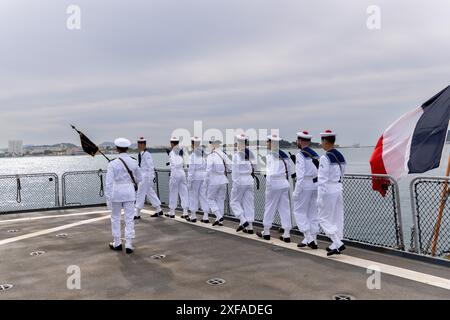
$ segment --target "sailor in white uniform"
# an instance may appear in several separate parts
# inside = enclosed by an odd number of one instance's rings
[[[236,231],[238,232],[243,231],[246,233],[253,234],[253,225],[255,213],[254,198],[254,181],[253,177],[254,173],[254,164],[256,160],[254,156],[248,148],[249,142],[249,138],[244,134],[236,136],[237,149],[232,158],[232,178],[233,184],[230,199],[230,206],[235,216],[240,219],[240,224]]]
[[[155,213],[150,217],[156,217],[164,215],[161,208],[161,202],[156,193],[154,189],[155,169],[153,159],[150,153],[146,148],[147,141],[144,137],[140,137],[137,142],[139,151],[138,158],[138,164],[141,169],[141,172],[143,176],[143,180],[139,184],[136,202],[135,205],[135,215],[134,219],[140,219],[140,212],[144,206],[146,197],[148,198],[151,204],[155,209]]]
[[[109,245],[110,249],[120,251],[122,250],[121,233],[121,210],[124,209],[125,223],[125,246],[127,254],[131,254],[134,250],[132,241],[135,237],[134,222],[134,205],[136,198],[137,185],[142,181],[142,175],[139,167],[137,161],[127,155],[127,151],[131,144],[130,141],[124,138],[119,138],[114,141],[119,154],[118,158],[109,163],[107,169],[105,193],[107,201],[108,208],[112,211],[111,218],[113,241]]]
[[[196,213],[200,207],[203,212],[203,217],[201,221],[205,223],[209,223],[209,207],[206,195],[206,185],[205,181],[206,175],[206,158],[205,153],[201,145],[201,139],[198,137],[192,137],[191,140],[192,153],[190,156],[187,181],[189,193],[189,204],[190,216],[187,220],[194,223],[197,221]]]
[[[208,202],[211,212],[215,215],[216,219],[212,226],[222,226],[223,224],[224,208],[227,190],[228,178],[228,170],[231,166],[231,162],[227,155],[220,149],[221,141],[211,138],[210,145],[212,149],[210,154],[208,155],[207,160],[206,176],[205,180],[207,188],[207,196]]]
[[[170,212],[166,216],[171,218],[175,218],[175,211],[177,207],[178,203],[178,197],[181,201],[181,206],[183,209],[183,213],[181,217],[184,218],[188,217],[188,211],[189,203],[187,183],[186,175],[184,169],[184,155],[183,151],[179,146],[180,139],[177,137],[172,137],[170,142],[171,146],[171,150],[169,154],[170,161],[169,162],[170,168],[169,191],[169,206]]]
[[[294,164],[287,154],[279,149],[280,136],[273,134],[268,136],[267,141],[267,147],[268,151],[266,167],[266,182],[265,209],[263,222],[264,228],[264,232],[257,232],[257,236],[270,241],[270,231],[277,211],[279,212],[284,233],[279,239],[285,242],[290,242],[290,231],[292,228],[290,201],[289,196],[290,189],[289,176],[294,175]]]
[[[303,241],[298,244],[298,248],[309,247],[313,249],[318,249],[317,240],[317,235],[319,232],[319,224],[317,208],[317,186],[318,179],[317,175],[319,164],[319,157],[317,153],[310,148],[312,136],[308,131],[297,132],[297,145],[300,150],[295,157],[296,169],[296,180],[295,189],[293,195],[293,207],[294,215],[299,230],[303,233],[304,237]]]
[[[332,241],[331,247],[327,248],[328,256],[342,253],[346,248],[342,241],[343,237],[344,214],[343,203],[343,176],[345,172],[346,162],[344,157],[339,151],[334,148],[336,134],[330,130],[327,130],[320,134],[323,148],[326,152],[320,159],[320,164],[318,172],[318,214],[320,226]]]

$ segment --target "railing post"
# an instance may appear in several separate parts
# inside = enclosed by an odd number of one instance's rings
[[[417,254],[421,254],[422,253],[420,244],[419,233],[419,229],[417,211],[415,193],[415,188],[416,182],[421,178],[415,178],[411,181],[410,186],[410,196],[411,208],[412,216],[414,224],[414,243],[415,247],[414,250]]]

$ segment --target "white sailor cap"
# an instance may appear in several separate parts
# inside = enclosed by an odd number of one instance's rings
[[[121,148],[129,148],[131,146],[131,142],[128,139],[124,138],[117,138],[114,142],[115,146]]]
[[[191,137],[191,141],[194,142],[200,142],[203,140],[199,137],[195,136],[193,137]]]
[[[170,138],[170,142],[180,142],[180,138],[175,136],[174,136]]]
[[[215,136],[212,136],[209,141],[209,144],[219,145],[223,142],[220,140],[215,138]]]
[[[307,131],[300,131],[302,132],[297,132],[297,137],[303,139],[308,139],[308,140],[312,139],[313,136]]]
[[[332,130],[325,130],[325,131],[320,133],[320,135],[322,138],[325,137],[334,137],[336,136],[336,132],[335,134]]]
[[[237,141],[248,141],[249,139],[250,138],[246,135],[242,133],[242,134],[237,135],[236,138]]]
[[[267,140],[272,141],[281,141],[281,139],[279,135],[277,134],[272,134],[267,136]]]
[[[137,141],[139,143],[143,143],[147,141],[146,138],[142,137],[139,137]]]

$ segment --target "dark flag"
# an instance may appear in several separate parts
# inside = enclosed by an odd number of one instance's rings
[[[111,160],[110,159],[100,151],[98,146],[89,139],[84,133],[80,131],[73,125],[70,126],[79,134],[82,148],[84,152],[85,152],[93,157],[98,153],[102,154],[109,162]]]

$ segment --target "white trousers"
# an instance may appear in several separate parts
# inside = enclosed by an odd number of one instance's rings
[[[124,210],[125,230],[126,248],[133,249],[132,241],[135,237],[134,222],[134,201],[129,202],[111,202],[111,220],[112,234],[114,241],[114,246],[117,246],[121,244],[121,215],[122,207]]]
[[[342,239],[343,239],[344,214],[343,203],[343,196],[342,192],[329,193],[319,192],[318,197],[318,213],[319,221],[320,225],[324,231],[327,235],[333,242],[331,249],[337,249],[343,245]]]
[[[319,223],[317,203],[317,190],[305,190],[297,186],[293,194],[293,203],[294,215],[297,225],[299,229],[304,235],[304,243],[306,244],[316,240],[317,235],[319,232]]]
[[[154,185],[153,181],[151,177],[144,177],[143,181],[139,183],[136,201],[135,207],[139,210],[143,209],[144,207],[146,197],[147,197],[151,204],[156,210],[160,209],[161,203],[161,202],[156,193],[154,189]]]
[[[208,203],[206,191],[206,185],[203,180],[193,180],[191,183],[191,187],[189,191],[189,208],[191,212],[191,218],[194,219],[196,218],[196,212],[201,208],[204,213],[204,220],[208,219],[209,206]],[[206,219],[205,217],[206,214]]]
[[[217,220],[221,219],[224,215],[224,208],[226,196],[227,186],[227,184],[222,184],[220,185],[210,185],[208,186],[207,195],[208,203],[211,210],[213,214],[215,214]]]
[[[264,234],[266,235],[270,234],[270,230],[271,228],[277,211],[279,212],[282,226],[284,230],[283,236],[287,238],[290,234],[290,230],[292,229],[291,213],[289,195],[289,188],[284,188],[282,189],[266,189],[265,205],[265,209],[263,221],[264,229]]]
[[[169,182],[169,207],[171,214],[174,214],[176,208],[178,204],[178,197],[180,197],[181,202],[181,206],[184,212],[186,213],[189,206],[189,202],[187,184],[185,176],[177,176],[171,175]]]
[[[253,185],[233,185],[231,192],[230,201],[230,206],[235,216],[240,219],[240,223],[241,225],[246,222],[250,223],[250,224],[254,222],[255,211],[254,200],[254,189]]]

